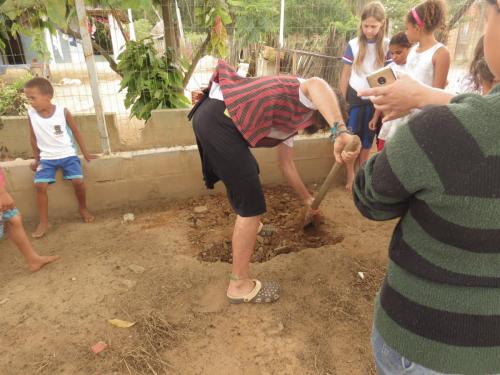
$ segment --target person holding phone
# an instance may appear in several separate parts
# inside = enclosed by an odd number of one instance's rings
[[[358,173],[354,187],[354,201],[361,213],[372,220],[398,219],[389,248],[389,261],[385,279],[376,299],[372,344],[378,375],[387,375],[408,373],[436,375],[443,374],[500,374],[500,279],[498,269],[500,262],[500,190],[500,128],[498,124],[500,111],[500,0],[488,0],[484,45],[485,61],[495,78],[493,87],[488,95],[471,94],[453,95],[404,76],[391,85],[361,91],[362,95],[371,95],[376,107],[384,112],[386,118],[393,118],[413,107],[425,108],[410,119],[407,126],[401,127],[382,152],[374,155]]]

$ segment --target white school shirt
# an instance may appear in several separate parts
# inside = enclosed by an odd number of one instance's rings
[[[427,85],[432,87],[434,79],[434,65],[432,62],[433,57],[437,50],[444,46],[443,44],[438,42],[433,46],[425,51],[421,52],[417,52],[419,44],[411,48],[407,58],[406,69],[407,73],[415,79]]]
[[[350,40],[347,45],[342,58],[344,64],[352,66],[351,72],[349,80],[349,85],[357,92],[370,88],[366,76],[382,67],[377,66],[376,57],[376,42],[372,41],[368,41],[366,48],[366,53],[361,66],[360,69],[355,69],[353,64],[359,53],[359,40],[357,37]],[[389,39],[385,38],[384,41],[384,53],[385,59],[384,66],[392,62],[388,46],[389,44]],[[363,99],[368,99],[368,97],[363,97]]]
[[[289,147],[293,147],[293,141],[294,137],[290,137],[291,133],[284,132],[273,127],[267,137],[280,140],[285,139],[282,143]],[[209,95],[209,98],[224,101],[222,91],[219,84],[215,82],[212,82]],[[299,85],[299,100],[303,105],[312,110],[317,110],[316,106],[306,97]],[[301,84],[306,79],[297,78]]]
[[[43,160],[55,160],[77,155],[75,145],[73,141],[73,135],[67,124],[63,107],[56,104],[54,114],[49,118],[43,118],[32,108],[28,109],[28,113],[36,139],[37,145],[40,151],[40,158]]]

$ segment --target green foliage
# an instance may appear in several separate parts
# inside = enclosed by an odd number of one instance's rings
[[[279,2],[274,0],[255,0],[251,1],[241,0],[228,0],[232,10],[236,16],[235,23],[235,37],[240,39],[243,46],[262,42],[269,35],[279,33]]]
[[[151,35],[150,33],[152,28],[153,28],[152,24],[146,19],[139,19],[134,21],[134,26],[136,37],[137,40],[140,41],[147,38]]]
[[[54,33],[56,29],[55,26],[62,28],[66,28],[72,14],[74,14],[74,0],[65,0],[61,3],[52,0],[7,0],[0,6],[0,33],[5,36],[8,32],[14,35],[19,34],[32,37],[32,42],[31,46],[38,54],[40,60],[47,61],[50,55],[44,39],[43,31],[45,27]],[[8,29],[6,20],[12,21],[12,26]],[[0,44],[0,50],[6,47]]]
[[[7,116],[26,115],[28,102],[23,92],[23,88],[26,82],[32,78],[32,76],[28,74],[12,84],[6,84],[0,81],[0,116]]]
[[[120,54],[118,68],[123,77],[120,88],[122,90],[126,88],[127,92],[125,100],[125,106],[131,109],[131,115],[141,119],[146,120],[150,118],[152,110],[166,108],[184,108],[190,105],[189,100],[184,96],[183,87],[183,76],[181,68],[171,61],[167,61],[164,56],[158,56],[153,44],[149,39],[142,42],[131,41],[127,43],[125,51]]]
[[[195,9],[195,13],[198,20],[202,25],[203,29],[210,33],[210,38],[209,43],[206,48],[206,52],[213,55],[221,57],[225,57],[227,52],[226,50],[227,44],[227,36],[226,25],[230,24],[232,21],[226,1],[222,0],[203,0],[203,6]]]
[[[323,34],[331,24],[335,24],[338,31],[345,33],[351,32],[357,28],[358,19],[352,13],[346,0],[339,0],[335,1],[327,0],[315,0],[312,2],[305,2],[302,0],[287,0],[285,10],[285,30],[287,34],[292,34],[299,33],[305,36]]]

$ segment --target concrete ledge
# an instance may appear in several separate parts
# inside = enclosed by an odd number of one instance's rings
[[[0,119],[3,126],[0,127],[0,146],[7,147],[9,156],[23,158],[29,158],[33,157],[30,141],[30,130],[27,116],[5,116]],[[88,114],[83,113],[73,115],[83,137],[88,150],[92,153],[102,153],[99,134],[96,124],[96,118],[95,114]],[[105,116],[111,147],[113,151],[121,151],[125,149],[125,146],[121,144],[116,124],[116,113],[106,113]]]
[[[114,208],[139,206],[145,204],[150,204],[155,200],[192,197],[209,193],[202,180],[200,159],[196,146],[170,148],[113,154],[88,163],[82,161],[87,189],[88,205],[91,210],[96,211]],[[294,147],[295,161],[301,175],[306,182],[318,181],[325,178],[333,164],[332,146],[328,139],[316,137],[311,139],[297,139]],[[33,174],[29,168],[30,160],[16,160],[2,163],[7,179],[7,186],[16,201],[18,207],[27,219],[36,219],[35,194],[32,181]],[[58,173],[57,182],[49,188],[49,208],[50,218],[73,216],[78,208],[70,182],[62,182],[62,176]],[[261,168],[261,179],[264,184],[284,182],[279,169],[276,149],[257,149],[253,150]],[[217,190],[223,191],[223,184],[217,183]]]

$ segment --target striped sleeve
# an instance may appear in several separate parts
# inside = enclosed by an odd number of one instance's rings
[[[411,193],[407,191],[401,183],[389,164],[385,151],[373,156],[358,172],[354,183],[353,192],[354,201],[356,206],[362,215],[370,219],[380,221],[393,219],[402,216],[407,212],[409,200]]]
[[[343,54],[342,60],[344,64],[351,65],[353,64],[354,60],[354,55],[350,43],[348,43],[345,50]]]

